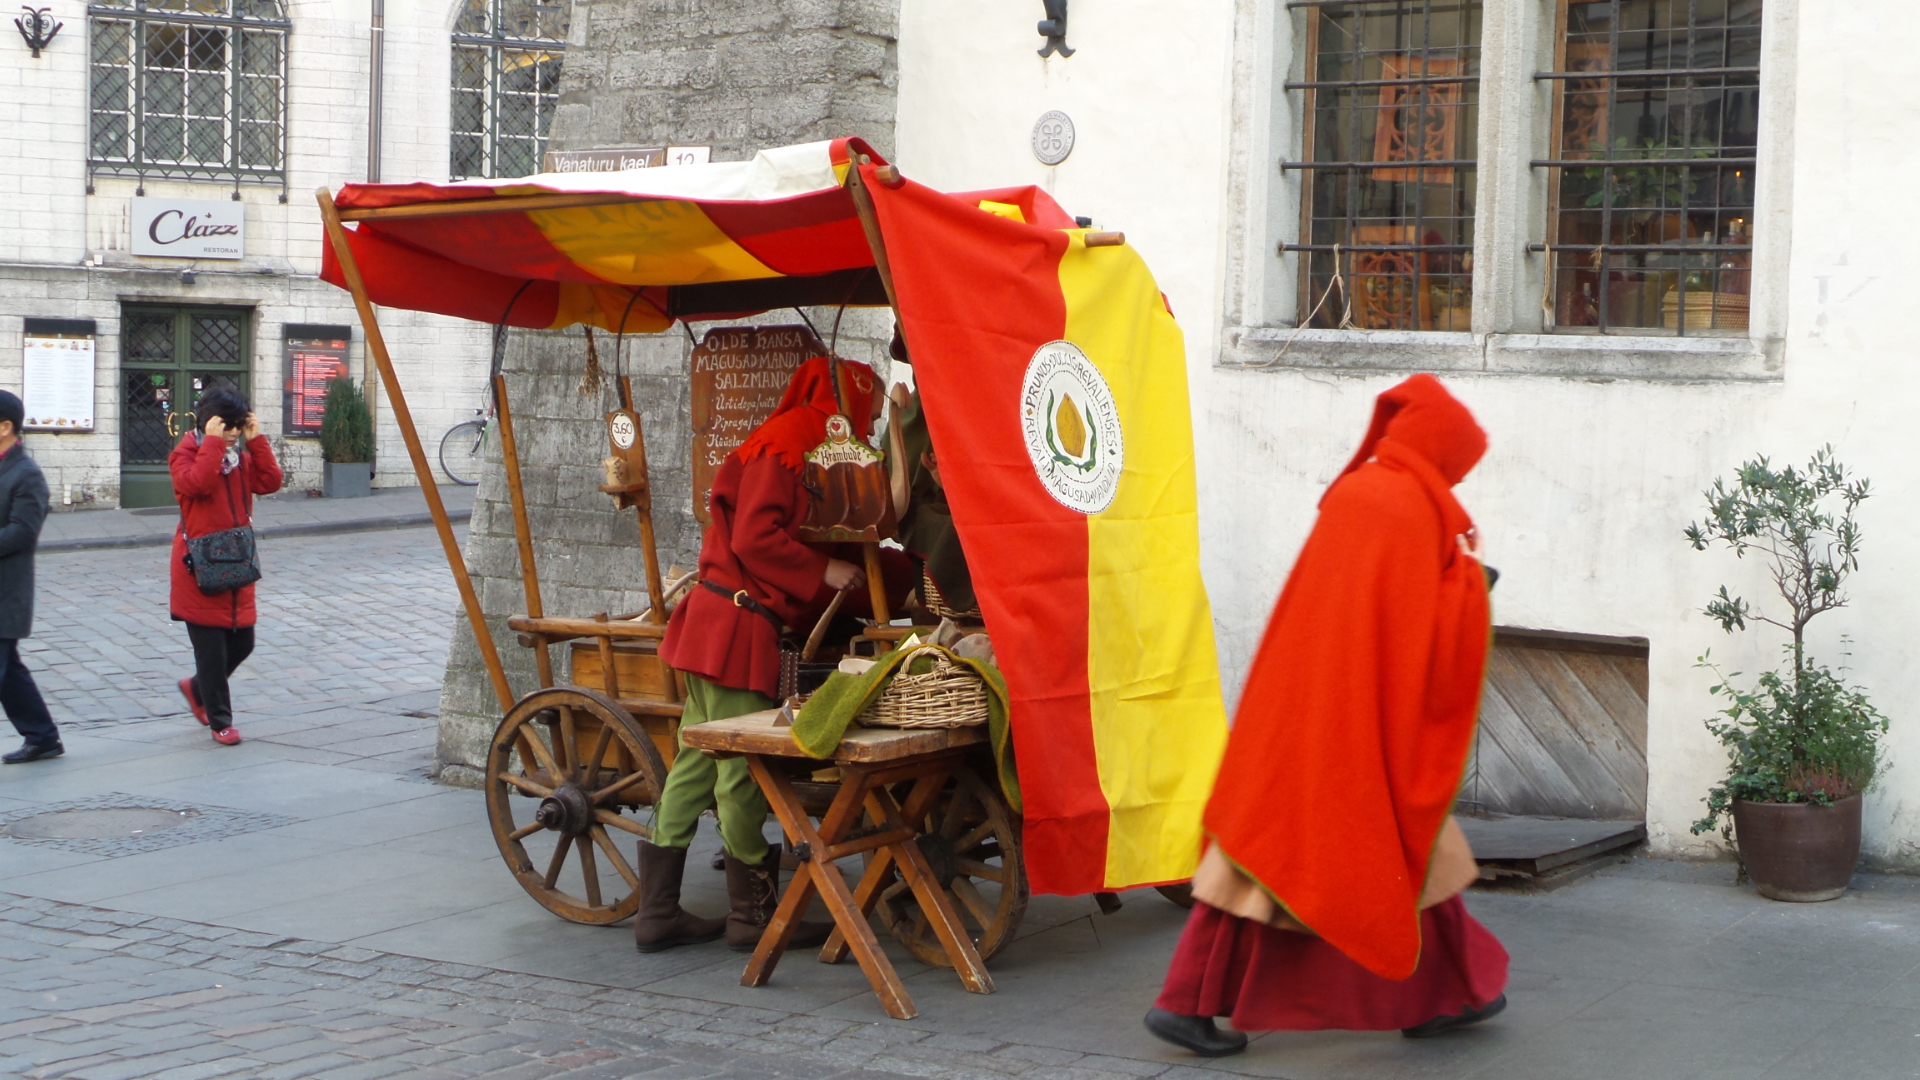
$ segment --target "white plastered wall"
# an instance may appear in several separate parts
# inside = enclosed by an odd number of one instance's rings
[[[1680,531],[1701,513],[1700,489],[1756,453],[1797,462],[1828,441],[1877,491],[1861,510],[1867,541],[1851,607],[1814,624],[1819,655],[1838,664],[1840,635],[1851,636],[1851,672],[1894,719],[1886,777],[1867,805],[1867,856],[1879,865],[1920,868],[1920,696],[1920,670],[1908,661],[1902,617],[1920,602],[1920,449],[1907,411],[1920,385],[1909,329],[1918,221],[1892,210],[1892,195],[1917,153],[1909,133],[1920,97],[1893,50],[1860,50],[1859,41],[1895,40],[1908,6],[1897,0],[1862,0],[1802,21],[1792,0],[1768,2],[1753,330],[1749,338],[1676,348],[1670,338],[1575,342],[1537,337],[1539,274],[1523,250],[1545,220],[1544,189],[1523,163],[1544,149],[1545,95],[1532,88],[1527,52],[1550,34],[1554,6],[1544,0],[1489,0],[1503,15],[1486,44],[1520,60],[1483,112],[1482,142],[1521,162],[1483,169],[1475,334],[1322,338],[1310,332],[1276,365],[1293,280],[1272,246],[1274,221],[1297,220],[1297,197],[1276,167],[1294,126],[1273,86],[1293,61],[1285,8],[1271,0],[1201,0],[1174,6],[1137,0],[1089,0],[1071,7],[1072,59],[1038,59],[1033,10],[984,0],[905,0],[901,18],[898,162],[911,177],[947,189],[1037,182],[1072,212],[1126,233],[1151,264],[1187,334],[1201,479],[1203,552],[1228,687],[1236,687],[1322,492],[1363,432],[1374,395],[1415,369],[1436,368],[1490,430],[1492,451],[1459,493],[1483,530],[1488,561],[1504,571],[1495,606],[1501,624],[1650,639],[1649,822],[1658,853],[1709,854],[1715,840],[1687,832],[1724,758],[1700,723],[1714,706],[1694,659],[1709,649],[1732,669],[1752,671],[1774,659],[1779,637],[1764,629],[1729,637],[1698,611],[1721,582],[1764,602],[1768,593],[1756,566],[1689,550]],[[1079,133],[1073,156],[1055,169],[1039,165],[1027,146],[1033,120],[1053,107],[1069,113]]]

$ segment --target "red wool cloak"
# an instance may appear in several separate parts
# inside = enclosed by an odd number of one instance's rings
[[[1381,394],[1366,441],[1321,501],[1320,515],[1285,586],[1250,672],[1205,821],[1206,830],[1228,858],[1262,885],[1295,918],[1365,969],[1390,980],[1410,977],[1421,960],[1421,917],[1417,906],[1438,834],[1456,795],[1476,720],[1490,633],[1490,613],[1484,569],[1469,553],[1474,525],[1450,491],[1483,455],[1487,439],[1468,411],[1431,376],[1423,373]]]

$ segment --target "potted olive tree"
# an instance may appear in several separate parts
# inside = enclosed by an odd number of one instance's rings
[[[1754,556],[1765,564],[1783,605],[1766,613],[1722,587],[1704,611],[1730,633],[1760,622],[1788,632],[1784,661],[1743,689],[1704,656],[1699,663],[1717,676],[1711,691],[1725,705],[1706,725],[1729,751],[1729,774],[1706,797],[1707,813],[1691,830],[1698,835],[1719,825],[1762,895],[1778,900],[1804,902],[1833,899],[1844,893],[1859,857],[1862,795],[1875,780],[1888,721],[1846,676],[1808,656],[1804,633],[1812,618],[1846,605],[1845,580],[1857,569],[1861,538],[1854,511],[1868,495],[1868,481],[1851,479],[1828,446],[1817,452],[1807,467],[1774,469],[1764,457],[1744,463],[1731,483],[1719,478],[1707,492],[1707,520],[1688,526],[1685,536],[1697,551],[1722,542],[1739,557]]]
[[[371,415],[363,393],[350,377],[342,374],[329,381],[325,398],[320,437],[323,459],[323,494],[330,498],[364,497],[371,494],[371,463],[374,444]]]

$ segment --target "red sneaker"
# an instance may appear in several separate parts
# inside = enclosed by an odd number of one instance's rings
[[[209,718],[204,706],[199,700],[194,691],[192,677],[180,679],[177,685],[196,719],[204,726],[210,723]]]
[[[213,732],[212,737],[218,743],[229,746],[239,744],[242,740],[240,733],[234,727],[230,726]]]

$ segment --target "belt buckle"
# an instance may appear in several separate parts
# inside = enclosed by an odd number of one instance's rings
[[[744,588],[735,591],[732,596],[732,600],[735,606],[743,608],[747,607],[752,601],[752,599]]]

